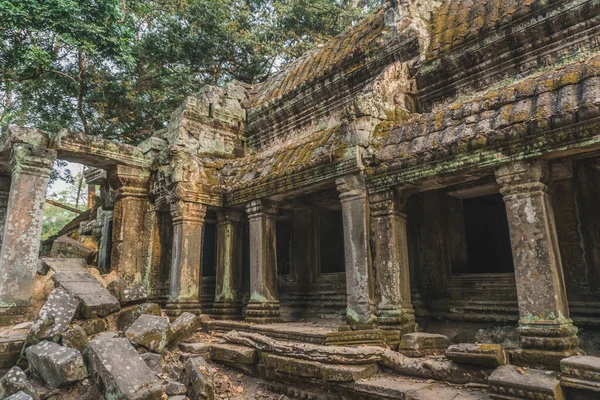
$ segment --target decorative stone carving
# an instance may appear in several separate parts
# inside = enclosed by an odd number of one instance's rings
[[[346,273],[347,297],[347,320],[351,327],[372,326],[376,319],[374,309],[373,292],[371,274],[371,265],[369,239],[370,228],[369,223],[369,208],[363,175],[357,174],[344,176],[335,180],[340,196],[344,229],[344,246]]]
[[[38,255],[43,216],[42,212],[50,171],[56,156],[56,151],[21,143],[14,143],[12,150],[12,174],[10,190],[3,233],[2,248],[0,255],[0,314],[22,314],[30,305],[34,287],[34,278],[38,263]]]
[[[549,176],[547,164],[541,161],[522,161],[502,166],[495,171],[506,205],[515,269],[520,318],[519,327],[521,351],[513,353],[513,357],[525,364],[558,366],[559,359],[577,353],[578,340],[576,335],[577,331],[570,320],[557,236],[552,207],[546,183]]]
[[[241,285],[242,273],[241,269],[242,257],[242,229],[241,225],[242,217],[242,212],[235,210],[222,210],[217,212],[217,256],[215,300],[213,306],[213,314],[218,318],[225,318],[229,319],[241,316]]]
[[[275,217],[278,211],[277,207],[273,204],[263,200],[254,200],[247,204],[246,211],[248,215],[250,234],[250,288],[251,296],[247,306],[245,318],[246,321],[259,323],[274,322],[279,320],[279,304],[276,247],[276,234]]]
[[[371,223],[373,232],[374,262],[373,267],[376,287],[377,317],[378,326],[385,328],[399,329],[404,333],[413,332],[416,328],[413,308],[411,302],[410,277],[406,223],[406,214],[400,213],[394,190],[370,194]]]

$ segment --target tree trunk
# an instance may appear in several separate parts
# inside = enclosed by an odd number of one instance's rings
[[[78,50],[78,92],[77,109],[77,113],[81,121],[83,128],[84,133],[89,134],[88,123],[83,111],[83,103],[85,90],[85,86],[84,75],[85,65],[82,52]]]

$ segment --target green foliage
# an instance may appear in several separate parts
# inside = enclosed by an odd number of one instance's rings
[[[325,42],[359,20],[380,1],[322,0],[1,0],[0,8],[0,126],[4,128],[10,124],[24,124],[55,132],[63,127],[126,142],[138,142],[165,125],[169,115],[185,96],[196,92],[205,84],[221,84],[233,79],[254,83],[265,79],[278,68],[317,44]]]

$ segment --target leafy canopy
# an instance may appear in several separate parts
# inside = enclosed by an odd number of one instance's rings
[[[377,0],[63,0],[1,0],[0,6],[0,125],[4,128],[10,124],[32,125],[53,132],[63,127],[126,142],[137,142],[164,126],[170,113],[179,105],[184,96],[195,93],[205,84],[221,84],[232,79],[252,83],[264,80],[281,66],[297,57],[315,45],[326,41],[359,20],[377,4]]]

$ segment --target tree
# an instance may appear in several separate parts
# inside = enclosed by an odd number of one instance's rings
[[[316,44],[323,43],[363,17],[379,1],[351,0],[5,0],[0,3],[0,128],[12,123],[33,125],[54,133],[63,127],[130,143],[137,143],[165,125],[171,112],[177,107],[185,96],[195,93],[205,84],[221,84],[233,79],[254,83],[265,79],[282,65],[292,60]]]

